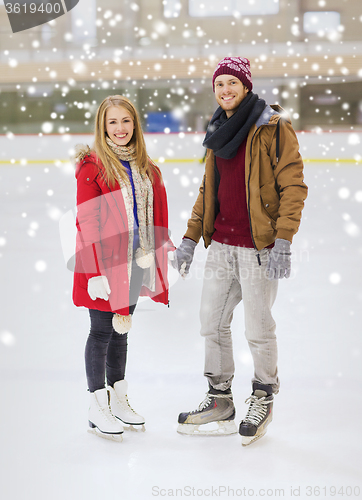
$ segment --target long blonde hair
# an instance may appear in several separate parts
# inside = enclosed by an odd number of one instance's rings
[[[98,108],[95,120],[95,139],[93,148],[104,167],[107,179],[113,187],[116,182],[116,172],[127,182],[128,176],[118,157],[109,146],[106,141],[107,134],[106,129],[106,113],[109,108],[114,107],[120,107],[129,112],[134,124],[134,130],[133,135],[129,144],[134,146],[136,150],[136,157],[135,162],[141,174],[147,174],[152,182],[154,171],[159,175],[158,169],[148,157],[144,138],[138,113],[133,104],[126,97],[120,95],[116,95],[105,98]]]

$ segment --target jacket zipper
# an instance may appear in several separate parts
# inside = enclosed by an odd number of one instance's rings
[[[248,211],[249,223],[251,234],[251,236],[255,252],[256,252],[256,256],[259,266],[261,266],[261,263],[260,254],[256,246],[253,234],[250,211],[250,181],[251,175],[252,155],[252,147],[253,141],[255,136],[258,131],[258,128],[254,133],[254,134],[251,141],[250,150],[250,164],[249,168],[248,185]]]
[[[202,236],[204,240],[204,246],[205,244],[204,227],[204,223],[203,223],[205,215],[205,187],[206,181],[205,183],[206,178],[206,174],[205,173],[203,180],[203,213],[201,222],[202,230]]]
[[[252,240],[256,254],[256,257],[258,261],[259,266],[261,266],[260,253],[257,249],[254,238],[253,233],[251,221],[250,208],[250,180],[251,176],[252,154],[252,146],[254,138],[260,127],[254,132],[254,134],[251,141],[250,150],[250,162],[248,182],[248,210],[249,222]],[[276,158],[278,164],[279,158],[279,140],[280,122],[280,118],[277,123],[276,143]],[[268,124],[262,125],[265,126],[269,126],[269,122]]]

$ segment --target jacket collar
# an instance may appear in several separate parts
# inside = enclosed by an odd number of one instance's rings
[[[262,113],[256,123],[256,129],[264,125],[274,125],[278,122],[281,117],[285,119],[287,122],[291,123],[288,115],[282,107],[278,105],[267,105]]]

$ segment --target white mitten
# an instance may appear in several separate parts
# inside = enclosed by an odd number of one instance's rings
[[[109,297],[108,297],[111,292],[109,285],[108,280],[106,276],[96,276],[88,280],[88,284],[87,289],[89,295],[92,300],[96,300],[98,298],[102,299],[107,301]]]

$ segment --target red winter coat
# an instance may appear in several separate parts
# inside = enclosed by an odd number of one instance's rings
[[[75,305],[103,311],[110,311],[125,315],[129,315],[129,283],[127,267],[128,235],[128,224],[126,211],[121,190],[117,182],[113,188],[107,184],[103,166],[95,153],[91,153],[76,165],[77,193],[77,231],[73,299]],[[173,244],[169,241],[167,198],[163,182],[156,173],[153,180],[155,244],[155,262],[156,266],[154,286],[150,289],[143,285],[141,291],[141,296],[148,296],[157,302],[168,304],[167,252]],[[92,300],[87,291],[88,280],[94,276],[107,275],[111,291],[108,301],[101,299]]]

